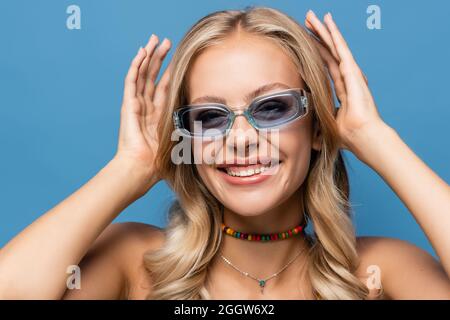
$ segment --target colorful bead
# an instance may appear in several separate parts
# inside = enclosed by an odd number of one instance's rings
[[[304,227],[303,225],[299,225],[285,232],[282,232],[270,234],[252,234],[240,232],[236,231],[222,223],[222,231],[226,234],[230,235],[236,238],[241,239],[252,241],[273,241],[282,239],[286,239],[295,235],[299,234],[303,231]]]

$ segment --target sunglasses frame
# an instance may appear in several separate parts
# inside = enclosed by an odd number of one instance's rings
[[[238,110],[233,110],[227,105],[219,103],[210,103],[187,105],[180,108],[173,112],[173,122],[175,129],[179,131],[184,136],[191,137],[216,137],[228,135],[232,127],[237,116],[243,115],[247,120],[256,130],[278,128],[285,126],[293,121],[305,117],[309,112],[310,106],[312,99],[311,93],[303,88],[291,88],[280,91],[262,95],[256,98],[247,106],[240,107]],[[196,135],[183,128],[183,124],[182,117],[183,113],[193,108],[206,109],[219,109],[228,113],[228,126],[220,134],[210,135]],[[289,118],[285,121],[277,125],[264,127],[258,125],[251,114],[252,110],[264,101],[274,98],[288,95],[294,95],[300,104],[300,108],[295,115]],[[302,108],[305,112],[303,114],[299,115]]]

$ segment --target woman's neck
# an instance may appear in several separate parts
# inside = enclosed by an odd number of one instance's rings
[[[273,286],[292,280],[293,273],[298,278],[298,267],[304,264],[309,246],[303,232],[285,239],[270,241],[252,241],[236,238],[229,235],[223,234],[222,241],[218,254],[213,260],[211,269],[227,274],[235,279],[246,280],[244,276],[226,264],[222,260],[221,254],[241,270],[261,279],[264,279],[279,271],[301,251],[300,256],[287,268],[276,277],[267,282],[267,286]],[[292,197],[272,210],[258,216],[246,217],[232,212],[224,207],[223,218],[225,225],[239,232],[258,234],[267,234],[285,232],[304,222],[302,197],[298,191]],[[255,281],[248,279],[251,286],[255,286]]]

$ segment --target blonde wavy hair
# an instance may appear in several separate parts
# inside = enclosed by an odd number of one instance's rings
[[[173,56],[167,110],[162,114],[158,129],[159,147],[156,162],[161,174],[177,196],[169,211],[169,222],[164,231],[166,236],[164,246],[144,254],[144,263],[152,278],[152,289],[147,299],[211,299],[205,286],[209,264],[218,251],[222,239],[221,224],[221,204],[208,190],[202,182],[193,164],[175,165],[171,160],[171,151],[177,142],[170,139],[174,129],[171,116],[174,109],[187,102],[188,89],[185,77],[192,62],[206,48],[216,45],[235,32],[244,32],[270,39],[288,54],[297,67],[299,74],[308,86],[313,98],[313,122],[321,129],[321,151],[312,150],[310,168],[302,189],[306,220],[312,222],[314,233],[305,235],[311,245],[308,254],[308,275],[315,297],[322,299],[365,299],[369,289],[353,274],[359,264],[356,248],[356,237],[351,218],[348,179],[344,162],[339,147],[338,133],[334,117],[335,108],[331,84],[326,67],[310,34],[292,18],[272,8],[252,6],[241,10],[216,11],[202,18],[190,29],[181,41]]]

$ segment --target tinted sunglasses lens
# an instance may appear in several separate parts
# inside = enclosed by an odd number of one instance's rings
[[[228,125],[229,121],[229,113],[225,110],[219,108],[209,107],[196,107],[188,109],[181,114],[181,119],[182,127],[188,131],[193,135],[198,135],[199,133],[202,135],[214,135],[217,130],[221,132],[225,131]],[[195,130],[199,130],[199,132],[195,132]],[[196,124],[199,127],[195,127]]]
[[[264,100],[257,104],[257,106],[253,109],[251,113],[255,121],[259,127],[263,127],[265,128],[280,125],[298,117],[304,114],[306,110],[302,107],[300,99],[295,95],[290,94],[286,95],[282,95]]]

